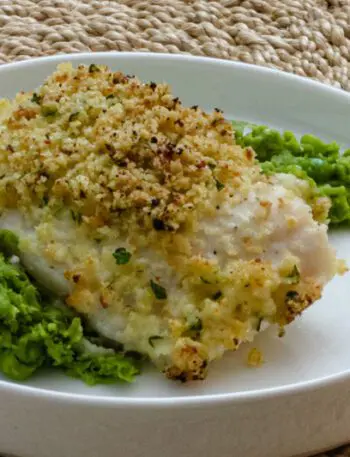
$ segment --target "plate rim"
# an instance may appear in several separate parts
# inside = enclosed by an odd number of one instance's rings
[[[98,58],[107,58],[111,56],[122,58],[142,59],[153,58],[165,60],[169,60],[189,62],[194,61],[200,63],[211,63],[223,66],[240,68],[258,73],[274,75],[274,77],[301,83],[324,91],[333,92],[334,95],[350,99],[350,93],[342,89],[311,78],[284,71],[277,68],[269,67],[238,61],[210,57],[176,53],[138,52],[129,51],[125,52],[121,51],[105,51],[103,52],[85,52],[65,53],[48,56],[42,56],[24,60],[6,63],[0,65],[0,72],[23,67],[30,66],[43,62],[58,62],[68,60],[91,59],[92,55]]]
[[[182,396],[156,397],[128,397],[109,395],[91,395],[76,393],[61,392],[53,389],[46,389],[39,387],[33,387],[6,380],[0,380],[0,392],[7,394],[13,393],[25,397],[44,400],[55,403],[57,401],[67,404],[110,407],[129,408],[137,408],[141,407],[145,408],[158,409],[190,407],[211,407],[234,404],[254,404],[260,401],[294,397],[301,394],[306,394],[318,391],[322,391],[339,386],[350,380],[350,369],[327,376],[297,383],[275,387],[238,392],[234,392],[211,394]]]
[[[305,381],[267,388],[255,389],[247,391],[182,396],[156,397],[127,397],[120,395],[93,395],[65,392],[20,384],[10,380],[0,380],[0,391],[39,398],[54,402],[59,400],[66,403],[97,405],[108,407],[139,407],[156,408],[177,407],[211,406],[221,404],[255,402],[272,398],[291,396],[312,391],[334,387],[350,380],[350,368],[333,374]],[[250,72],[272,76],[278,79],[283,79],[287,82],[303,85],[323,92],[327,92],[335,97],[346,98],[350,101],[350,94],[344,90],[310,78],[283,71],[279,69],[241,62],[202,56],[194,56],[189,54],[142,52],[130,52],[111,51],[107,52],[80,52],[69,54],[65,53],[38,57],[21,61],[7,63],[0,65],[0,73],[9,72],[43,63],[50,63],[70,61],[76,63],[80,60],[86,60],[110,58],[117,60],[121,58],[136,60],[149,58],[182,62],[197,62],[201,64],[209,64],[237,68]]]

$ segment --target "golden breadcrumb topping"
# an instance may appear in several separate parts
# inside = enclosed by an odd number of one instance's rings
[[[128,350],[135,350],[147,355],[168,377],[184,381],[204,378],[210,361],[219,358],[227,350],[234,350],[257,333],[265,323],[276,323],[282,328],[320,297],[324,285],[336,272],[337,262],[327,243],[326,228],[313,219],[323,220],[327,212],[329,201],[321,198],[310,208],[304,200],[309,191],[308,185],[293,177],[267,178],[261,175],[252,150],[235,145],[233,128],[218,109],[209,115],[196,106],[184,107],[165,84],[143,83],[136,78],[95,65],[74,67],[63,63],[36,92],[18,94],[15,101],[0,101],[0,223],[14,230],[20,236],[20,250],[48,282],[54,272],[67,304],[86,316],[101,334],[120,343]],[[322,261],[309,259],[317,251]],[[254,353],[251,358],[258,362],[258,354]]]
[[[92,64],[88,67],[81,65],[76,69],[64,63],[36,92],[20,94],[14,104],[10,105],[0,131],[0,192],[2,204],[30,207],[34,204],[70,207],[77,218],[93,227],[110,226],[117,223],[120,229],[126,223],[128,231],[141,225],[158,230],[176,230],[190,219],[196,219],[198,211],[212,205],[218,193],[235,192],[247,178],[247,168],[254,174],[257,170],[253,167],[254,155],[250,149],[245,151],[234,145],[234,136],[231,124],[225,120],[219,109],[208,115],[196,106],[184,108],[178,98],[174,98],[167,85],[153,83],[143,84],[137,78],[110,71],[107,67]]]
[[[248,355],[248,365],[252,367],[260,367],[263,363],[263,354],[256,348],[252,348]]]

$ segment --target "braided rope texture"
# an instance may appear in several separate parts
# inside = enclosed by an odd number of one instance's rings
[[[171,53],[185,53],[241,61],[280,69],[300,75],[307,76],[346,90],[350,91],[350,0],[155,0],[0,0],[0,64],[60,53],[68,53],[90,51],[147,51]],[[350,447],[345,447],[317,456],[322,457],[350,457]]]
[[[86,51],[130,51],[134,50],[176,53],[181,52],[241,61],[277,68],[316,79],[350,91],[350,0],[152,0],[0,0],[0,62],[8,62],[57,53],[68,53]]]

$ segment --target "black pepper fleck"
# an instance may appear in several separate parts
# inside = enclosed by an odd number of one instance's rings
[[[154,219],[153,220],[153,228],[158,231],[166,230],[166,226],[164,222],[161,220],[157,218],[156,218]]]
[[[212,297],[213,300],[219,300],[222,296],[223,295],[221,291],[217,291]]]
[[[160,200],[156,198],[155,198],[151,200],[151,205],[153,208],[158,206],[160,204]]]
[[[80,279],[80,274],[74,274],[72,278],[74,283],[78,283]]]

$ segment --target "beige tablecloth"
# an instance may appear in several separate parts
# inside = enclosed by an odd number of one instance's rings
[[[202,55],[247,62],[276,68],[313,78],[350,91],[350,0],[158,0],[154,1],[144,0],[0,0],[0,63],[15,61],[46,55],[87,51],[130,51],[134,50]],[[350,457],[350,446],[326,453],[321,456]]]

